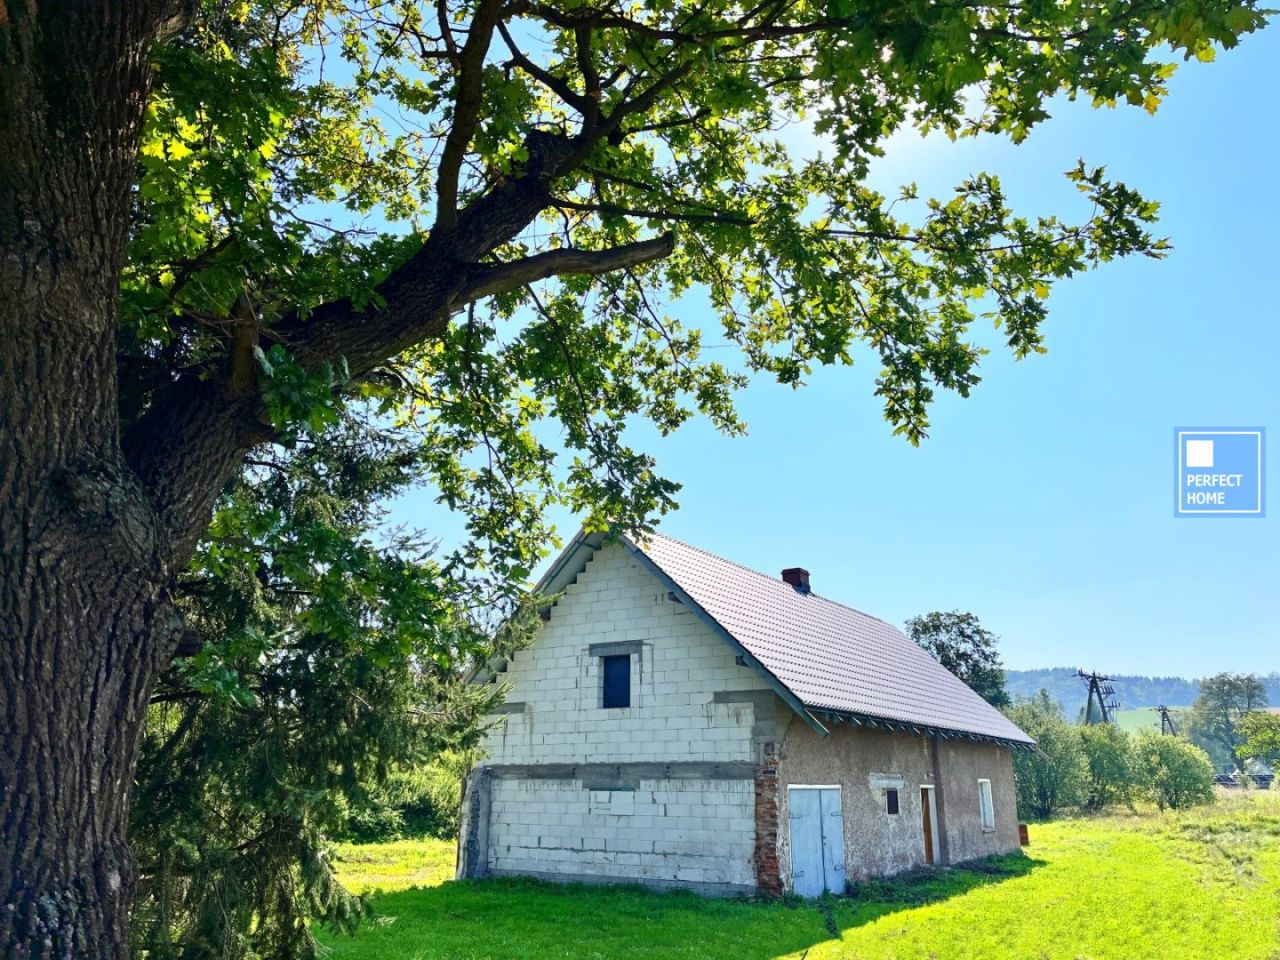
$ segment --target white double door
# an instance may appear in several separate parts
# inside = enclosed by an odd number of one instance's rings
[[[792,889],[797,894],[808,897],[819,896],[825,891],[844,893],[845,873],[841,794],[839,786],[789,786],[788,790]]]

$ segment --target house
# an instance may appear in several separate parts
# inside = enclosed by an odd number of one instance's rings
[[[1016,850],[1019,844],[1011,750],[1035,748],[1031,739],[891,625],[812,592],[807,571],[794,567],[773,578],[661,535],[607,542],[597,534],[580,534],[563,551],[539,587],[558,598],[533,644],[480,679],[509,685],[509,694],[486,740],[487,758],[467,776],[460,840],[458,876],[517,875],[586,882],[628,881],[716,894],[844,891],[845,882]]]

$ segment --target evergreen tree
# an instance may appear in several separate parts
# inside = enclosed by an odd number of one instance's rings
[[[156,686],[144,736],[131,833],[140,876],[132,933],[146,957],[219,960],[312,957],[310,919],[347,929],[364,910],[334,879],[328,841],[367,806],[393,771],[423,765],[442,750],[473,745],[500,687],[466,683],[467,668],[520,643],[531,623],[513,583],[467,572],[465,557],[435,558],[420,533],[382,528],[382,502],[421,475],[422,449],[399,432],[371,430],[354,418],[346,418],[268,460],[257,462],[221,498],[206,542],[182,582],[184,608],[193,631],[191,656],[177,659]]]

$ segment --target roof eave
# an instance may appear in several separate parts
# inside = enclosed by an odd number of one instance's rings
[[[909,733],[947,740],[964,740],[989,743],[1014,749],[1038,751],[1038,747],[1034,741],[1025,741],[965,730],[913,723],[865,714],[828,708],[809,707],[812,711],[835,722],[845,722],[871,729],[883,729],[895,732]]]
[[[731,647],[744,663],[753,668],[773,691],[777,695],[820,736],[827,736],[829,731],[786,685],[758,660],[755,656],[657,564],[630,537],[624,536],[620,540],[651,574],[668,589],[670,593]]]
[[[534,596],[553,597],[561,593],[583,570],[589,557],[602,546],[605,538],[603,533],[581,530],[574,536],[533,588]],[[550,604],[540,609],[549,609]]]

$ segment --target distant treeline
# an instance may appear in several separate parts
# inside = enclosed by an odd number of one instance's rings
[[[1122,709],[1163,705],[1187,707],[1193,704],[1199,693],[1200,680],[1177,677],[1160,677],[1113,674],[1113,686]],[[1085,705],[1087,690],[1076,675],[1076,668],[1062,667],[1037,670],[1006,670],[1006,689],[1012,698],[1035,696],[1041,689],[1047,690],[1051,698],[1062,705],[1070,716]],[[1269,703],[1280,706],[1280,673],[1274,672],[1262,678],[1266,686]]]

